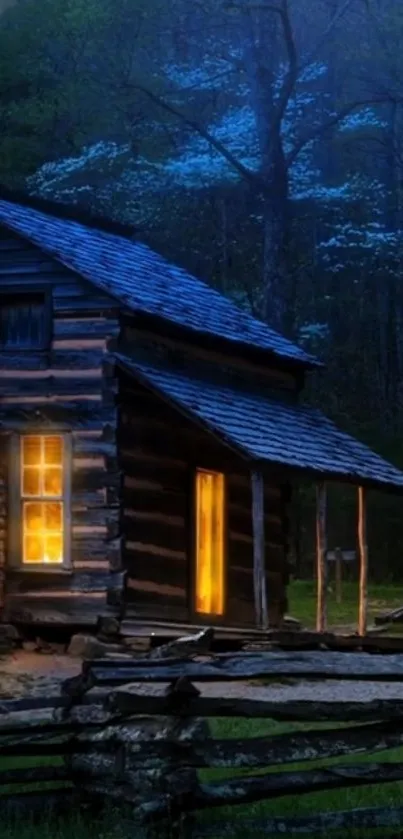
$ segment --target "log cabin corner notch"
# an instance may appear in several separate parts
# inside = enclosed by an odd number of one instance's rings
[[[303,350],[246,313],[204,283],[171,264],[144,245],[111,230],[78,221],[55,205],[38,208],[31,199],[22,201],[0,198],[0,599],[2,620],[92,625],[105,612],[138,620],[264,628],[280,623],[285,610],[288,569],[288,505],[293,481],[350,481],[360,485],[360,550],[362,554],[360,632],[365,631],[366,545],[363,489],[371,486],[402,492],[403,474],[337,428],[326,417],[303,404],[300,395],[306,373],[319,363]],[[318,528],[319,605],[318,622],[324,625],[326,609],[321,599],[324,567],[324,518]]]

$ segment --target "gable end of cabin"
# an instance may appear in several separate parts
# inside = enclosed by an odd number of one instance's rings
[[[26,623],[66,623],[73,626],[94,624],[99,615],[120,610],[120,481],[116,438],[117,416],[116,399],[117,383],[110,357],[119,333],[119,304],[29,242],[1,227],[0,232],[0,603],[4,620]]]

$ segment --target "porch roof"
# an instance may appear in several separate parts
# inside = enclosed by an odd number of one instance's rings
[[[265,464],[285,468],[291,472],[308,474],[320,480],[331,479],[403,492],[403,473],[363,444],[341,430],[321,412],[309,406],[282,401],[260,390],[252,389],[246,381],[241,384],[214,381],[205,376],[170,366],[160,366],[118,354],[115,358],[125,371],[156,392],[189,417],[201,424],[242,456],[255,464]]]

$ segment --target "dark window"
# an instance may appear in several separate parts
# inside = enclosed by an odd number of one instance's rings
[[[5,350],[45,349],[49,342],[49,324],[46,295],[42,293],[32,293],[10,294],[6,293],[0,295],[0,349]]]

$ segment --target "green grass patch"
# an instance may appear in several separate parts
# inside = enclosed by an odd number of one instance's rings
[[[403,784],[395,782],[381,785],[371,785],[359,788],[333,790],[301,795],[284,796],[270,801],[236,807],[218,808],[213,812],[200,814],[203,820],[217,820],[222,819],[227,821],[275,816],[288,819],[310,816],[324,812],[361,808],[402,806],[403,792]],[[260,770],[203,770],[199,775],[204,782],[220,781],[229,778],[244,777],[269,772],[283,772],[352,764],[403,762],[403,747],[368,755],[358,755],[267,767]],[[232,738],[265,737],[295,731],[302,731],[345,727],[344,725],[314,724],[297,723],[293,724],[284,724],[269,720],[217,719],[211,721],[211,732],[216,739]],[[384,835],[388,831],[383,830],[327,832],[328,839],[370,839]],[[258,839],[259,833],[249,834],[240,824],[239,836],[243,839]],[[283,839],[292,839],[282,832]],[[217,839],[221,836],[217,832]],[[317,839],[313,836],[308,839]]]
[[[327,601],[329,628],[347,627],[356,628],[358,616],[358,583],[344,582],[342,589],[342,602],[337,605],[333,581],[329,581],[332,591],[328,592]],[[300,621],[305,628],[314,629],[316,619],[316,586],[314,581],[292,581],[289,590],[289,613]],[[377,585],[369,585],[368,594],[368,616],[369,624],[373,623],[375,617],[385,611],[403,607],[403,586],[392,585]],[[403,625],[394,626],[394,631],[403,634]]]
[[[212,823],[222,820],[235,824],[239,823],[239,832],[234,833],[235,839],[258,839],[265,834],[253,833],[242,827],[242,819],[262,819],[266,817],[299,818],[327,811],[347,810],[356,808],[401,806],[403,795],[403,783],[391,783],[353,789],[337,790],[304,795],[293,795],[251,805],[218,808],[198,814],[198,819]],[[10,823],[3,823],[0,827],[0,839],[72,839],[125,839],[143,839],[142,832],[129,827],[118,810],[96,821],[84,815],[74,814],[62,820],[45,818],[37,824],[23,819]],[[287,724],[269,720],[223,719],[213,719],[210,724],[212,736],[219,739],[232,738],[266,737],[293,731],[303,731],[343,727],[341,725],[293,723]],[[258,772],[278,772],[355,763],[380,762],[403,762],[403,747],[369,756],[354,756],[267,767]],[[41,765],[60,765],[62,758],[43,759],[27,758],[6,758],[0,760],[0,770]],[[257,770],[222,770],[215,769],[200,771],[200,779],[206,783],[220,780],[257,774]],[[361,831],[329,832],[328,839],[378,839],[385,834],[385,830]],[[217,839],[222,839],[224,835],[218,828]],[[175,832],[176,839],[182,839],[180,833]],[[283,839],[292,839],[282,832]],[[160,839],[157,831],[154,839]],[[318,839],[313,834],[309,839]]]

